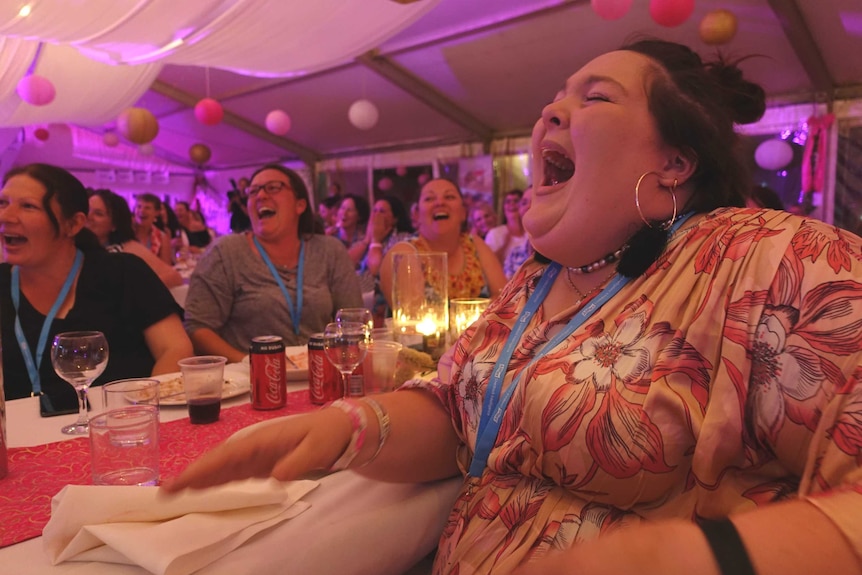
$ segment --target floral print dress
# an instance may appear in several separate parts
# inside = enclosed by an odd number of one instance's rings
[[[665,254],[642,276],[633,280],[560,345],[527,370],[513,396],[479,486],[462,489],[440,541],[435,574],[508,573],[524,561],[636,522],[672,518],[720,517],[783,499],[804,497],[827,513],[862,555],[862,468],[862,385],[856,384],[862,373],[862,240],[844,231],[778,211],[728,208],[692,218],[671,240]],[[546,266],[529,261],[484,314],[441,360],[438,380],[404,384],[431,390],[445,406],[464,445],[458,451],[459,464],[465,473],[471,459],[486,385],[502,345]],[[504,383],[504,389],[554,333],[565,326],[577,307],[550,318],[537,311],[514,353]]]
[[[480,260],[472,236],[468,233],[461,233],[459,240],[459,245],[462,252],[463,262],[462,270],[456,273],[450,269],[448,289],[448,298],[474,298],[483,295],[486,283]],[[420,236],[409,240],[419,252],[427,252],[432,251],[426,240]]]

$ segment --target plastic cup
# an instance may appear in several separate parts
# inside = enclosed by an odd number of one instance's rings
[[[224,380],[224,369],[227,359],[222,356],[196,356],[183,359],[178,362],[183,376],[183,388],[186,398],[190,420],[192,424],[206,424],[215,422],[219,419]]]
[[[101,387],[104,410],[117,409],[134,405],[149,405],[159,407],[160,382],[156,379],[144,378],[131,378],[109,382]]]
[[[157,485],[159,477],[159,412],[157,407],[150,405],[135,405],[107,411],[89,419],[89,429],[93,484],[98,485],[127,485],[150,486]]]
[[[376,340],[371,342],[360,344],[366,351],[363,367],[364,386],[366,394],[380,393],[394,390],[395,376],[399,352],[402,348],[402,344],[392,341]]]

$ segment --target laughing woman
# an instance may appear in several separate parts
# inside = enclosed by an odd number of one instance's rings
[[[412,380],[393,393],[375,395],[375,402],[347,401],[262,428],[217,447],[165,488],[199,487],[247,477],[297,478],[312,469],[346,467],[379,479],[421,481],[461,474],[465,480],[439,541],[434,574],[603,575],[637,573],[641,575],[862,573],[862,281],[862,239],[848,232],[782,211],[743,207],[750,185],[733,124],[758,121],[765,109],[764,92],[724,59],[707,62],[687,47],[660,41],[642,41],[594,58],[572,76],[542,112],[532,135],[534,194],[523,223],[538,254],[523,265],[501,295],[440,360],[437,380]]]
[[[313,218],[305,184],[295,172],[274,163],[256,170],[247,191],[247,202],[252,231],[220,238],[199,261],[191,278],[185,311],[185,326],[198,353],[224,355],[232,362],[242,361],[254,336],[280,335],[288,346],[305,344],[312,333],[321,332],[340,307],[361,307],[362,298],[353,263],[339,240],[328,236],[313,234]]]
[[[106,252],[92,232],[85,228],[88,209],[88,195],[80,181],[63,169],[43,164],[32,164],[7,172],[0,193],[0,225],[5,263],[0,264],[0,315],[2,326],[4,387],[7,399],[24,397],[33,393],[46,395],[56,410],[77,406],[77,398],[73,388],[54,373],[48,352],[53,335],[63,331],[97,330],[105,333],[110,349],[109,364],[95,385],[116,379],[153,375],[177,371],[177,360],[192,354],[192,346],[182,327],[178,308],[169,292],[156,275],[140,258],[129,254]]]
[[[183,279],[176,269],[161,259],[136,240],[133,228],[131,212],[125,199],[111,191],[106,189],[96,189],[91,194],[89,200],[89,211],[86,225],[96,236],[103,246],[109,251],[130,253],[143,259],[165,284],[169,289],[182,285]]]
[[[498,296],[506,281],[501,264],[491,249],[475,234],[463,231],[466,219],[466,210],[461,192],[453,182],[445,179],[435,179],[426,183],[421,189],[418,204],[418,237],[395,245],[387,254],[380,268],[380,282],[384,295],[390,297],[392,286],[392,254],[408,251],[431,252],[446,252],[449,272],[449,298],[478,297],[482,295]]]

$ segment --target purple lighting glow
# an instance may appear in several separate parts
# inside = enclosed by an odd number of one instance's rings
[[[847,33],[856,36],[862,36],[862,13],[854,12],[840,12],[840,18],[843,26]]]

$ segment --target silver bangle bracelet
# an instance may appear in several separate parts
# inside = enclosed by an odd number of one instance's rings
[[[362,464],[363,466],[368,464],[375,460],[381,451],[390,433],[391,427],[390,422],[390,418],[388,413],[378,401],[366,396],[360,400],[368,405],[374,411],[378,423],[379,435],[377,448],[371,458]]]

